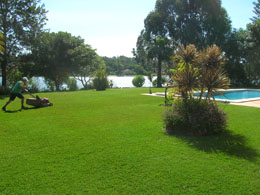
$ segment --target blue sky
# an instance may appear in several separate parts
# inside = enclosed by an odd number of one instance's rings
[[[49,11],[47,15],[48,21],[46,27],[52,32],[64,31],[70,33],[75,36],[80,36],[85,39],[86,43],[91,45],[95,49],[99,55],[108,57],[124,55],[127,56],[132,57],[131,50],[135,47],[137,38],[144,26],[144,20],[150,11],[154,9],[156,0],[42,0],[47,10]],[[257,0],[222,0],[222,6],[227,10],[228,14],[231,19],[233,28],[246,28],[246,24],[250,23],[250,18],[254,17],[253,8],[253,3]]]

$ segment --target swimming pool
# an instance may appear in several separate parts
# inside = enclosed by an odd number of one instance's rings
[[[237,102],[241,102],[255,100],[260,100],[260,90],[255,90],[244,89],[240,90],[232,90],[222,91],[220,92],[224,94],[222,95],[215,93],[214,95],[215,99],[220,101]],[[197,95],[198,93],[194,94]]]

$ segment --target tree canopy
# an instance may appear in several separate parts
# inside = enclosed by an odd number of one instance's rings
[[[72,34],[65,32],[52,33],[46,32],[41,34],[41,38],[29,57],[31,57],[33,63],[29,64],[30,65],[26,64],[25,70],[30,70],[29,73],[33,76],[37,75],[40,76],[44,76],[47,80],[49,79],[55,83],[56,90],[60,90],[61,85],[68,80],[69,76],[73,76],[73,75],[77,78],[88,76],[96,70],[100,68],[104,70],[104,63],[100,59],[94,50],[88,45],[84,43],[84,39],[70,35]]]
[[[221,0],[216,0],[157,0],[155,6],[155,10],[150,12],[144,21],[145,27],[138,39],[137,44],[136,56],[140,59],[143,58],[152,58],[157,60],[157,75],[160,79],[161,71],[161,61],[168,61],[170,54],[171,56],[170,47],[173,51],[177,46],[181,44],[185,46],[189,44],[194,44],[199,49],[205,48],[210,45],[215,44],[221,46],[226,43],[226,39],[231,30],[231,23],[225,9],[221,5]],[[157,86],[160,87],[160,81],[158,81]],[[160,45],[159,49],[155,49]],[[160,40],[159,45],[157,40]]]
[[[46,19],[46,14],[47,12],[43,4],[40,4],[40,0],[4,0],[0,2],[0,32],[4,35],[2,40],[5,46],[5,49],[1,56],[0,60],[2,73],[2,85],[6,87],[6,80],[8,72],[10,69],[17,65],[16,60],[16,56],[26,52],[30,52],[33,46],[36,42],[36,39],[43,29]]]

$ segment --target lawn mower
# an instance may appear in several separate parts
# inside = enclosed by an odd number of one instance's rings
[[[43,107],[53,106],[52,102],[51,104],[50,101],[49,102],[48,98],[41,98],[37,95],[35,96],[32,94],[27,90],[25,91],[27,92],[34,98],[27,98],[26,100],[26,104],[33,106],[38,108]]]

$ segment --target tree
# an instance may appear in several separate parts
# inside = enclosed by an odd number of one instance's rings
[[[87,46],[84,45],[84,40],[79,37],[72,36],[70,33],[63,32],[53,33],[44,32],[42,35],[36,48],[32,51],[32,55],[31,55],[33,63],[27,69],[31,70],[30,74],[38,75],[39,76],[43,76],[47,79],[54,81],[56,90],[60,90],[61,85],[68,80],[69,76],[71,76],[73,72],[78,71],[81,64],[78,59],[80,58],[85,59],[82,55],[86,55],[81,51],[86,49]],[[80,63],[76,65],[75,61]]]
[[[113,58],[107,57],[103,57],[103,59],[105,62],[106,66],[106,70],[109,75],[132,75],[141,74],[145,74],[145,70],[139,63],[138,64],[134,58],[132,58],[124,56],[118,56],[116,57],[111,57]]]
[[[238,30],[234,29],[230,34],[227,40],[227,44],[225,46],[225,51],[226,61],[225,66],[224,68],[227,74],[230,79],[233,86],[241,87],[242,86],[248,86],[250,85],[251,73],[250,69],[251,71],[250,65],[247,58],[250,54],[251,47],[249,41],[250,43],[250,35],[248,30],[240,29]]]
[[[0,31],[3,35],[3,40],[5,47],[5,49],[0,59],[2,74],[2,85],[6,86],[8,68],[9,69],[14,66],[13,59],[19,54],[26,52],[30,52],[32,48],[36,41],[36,38],[43,29],[46,19],[46,11],[43,4],[40,4],[40,0],[2,0],[0,3]]]
[[[225,9],[221,7],[221,1],[219,0],[157,0],[154,11],[150,12],[145,20],[145,28],[141,33],[137,41],[137,48],[136,52],[139,59],[145,56],[151,47],[151,45],[157,48],[157,42],[154,41],[154,37],[166,40],[168,39],[173,50],[180,45],[186,46],[193,43],[199,49],[203,49],[210,45],[215,44],[221,46],[226,45],[226,38],[229,34],[231,30],[231,23],[228,17]],[[160,44],[160,49],[153,50],[152,54],[157,54],[157,58],[162,50],[162,48],[167,49],[170,44]],[[165,54],[164,59],[167,59],[167,53],[163,52]],[[168,54],[168,59],[169,57],[171,54]]]
[[[162,87],[162,65],[164,61],[169,61],[170,59],[170,55],[171,55],[173,51],[172,47],[171,40],[169,39],[165,36],[152,36],[144,31],[142,31],[140,36],[138,38],[137,45],[137,49],[135,53],[135,56],[145,64],[146,63],[151,65],[153,61],[156,65],[157,79],[157,87]]]
[[[257,84],[260,77],[260,0],[256,1],[258,2],[254,2],[255,7],[254,8],[254,13],[257,15],[251,19],[252,21],[252,23],[248,24],[247,27],[249,32],[249,36],[248,43],[250,49],[247,56],[247,61],[248,61],[250,65],[251,71],[250,71],[254,76],[253,83],[255,80]]]
[[[105,69],[106,66],[104,60],[103,61],[102,57],[98,56],[96,52],[92,49],[90,45],[83,45],[75,49],[75,58],[73,58],[73,63],[75,67],[77,67],[73,72],[73,77],[80,81],[86,90],[90,80],[86,78],[92,76],[94,72],[98,70]]]

